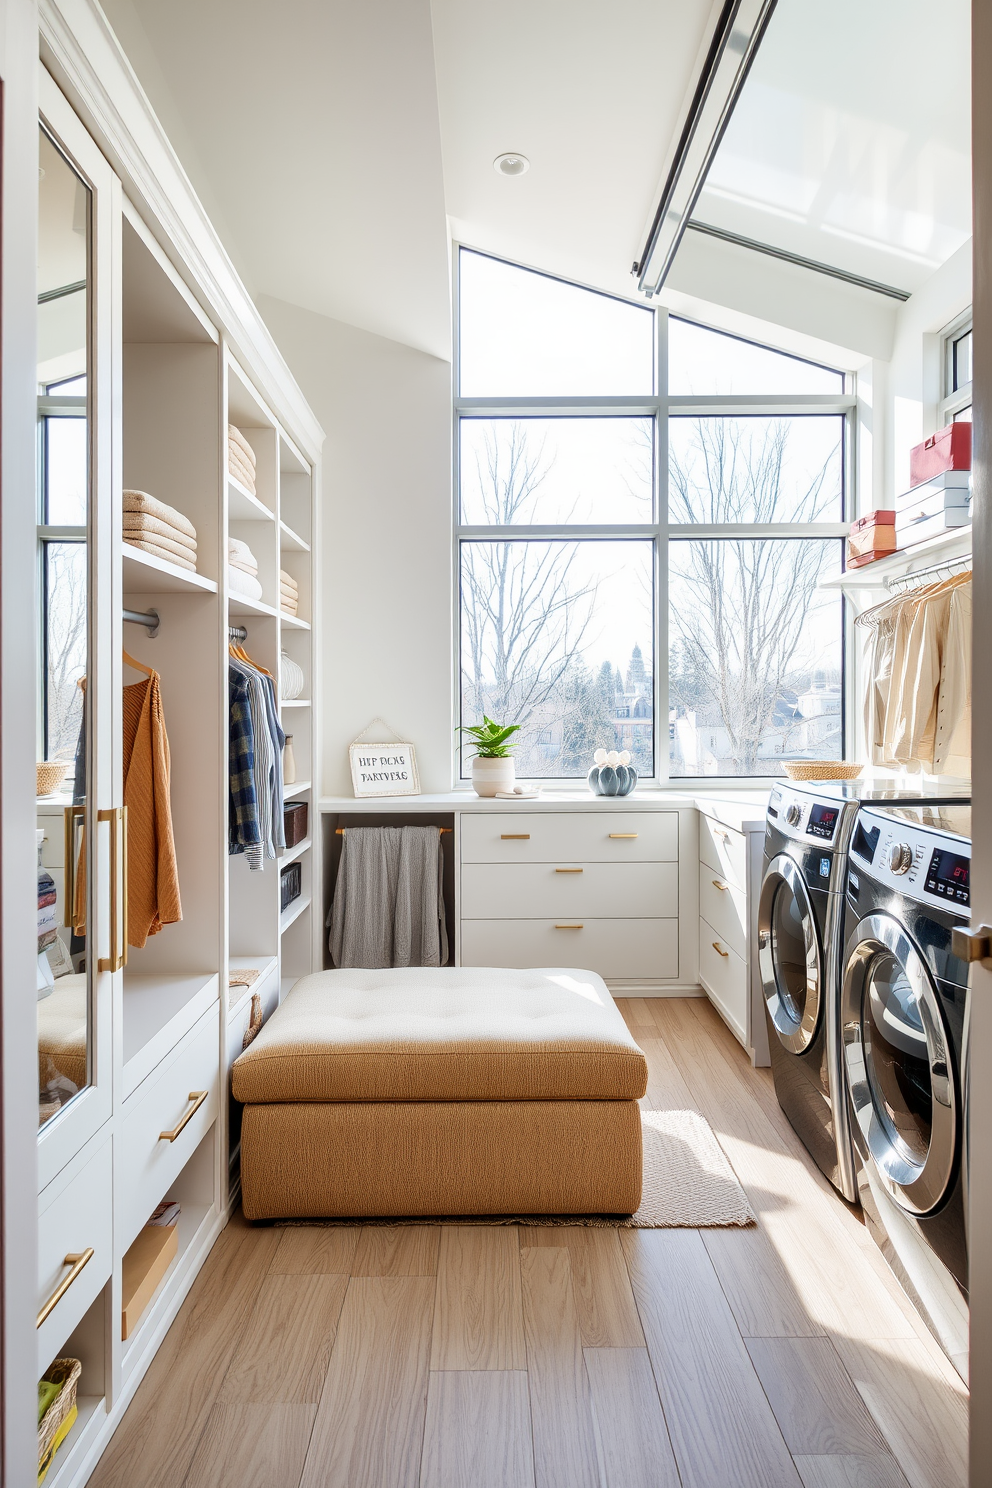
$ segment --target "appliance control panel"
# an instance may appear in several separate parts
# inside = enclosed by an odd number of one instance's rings
[[[810,792],[795,789],[778,783],[771,791],[767,812],[767,824],[789,838],[810,843],[835,844],[839,835],[839,826],[846,803],[817,797]]]
[[[872,877],[879,883],[922,903],[940,904],[967,916],[970,908],[970,878],[971,844],[968,839],[894,818],[884,813],[862,808],[855,829],[851,846],[851,867],[855,872],[861,867],[870,867]]]

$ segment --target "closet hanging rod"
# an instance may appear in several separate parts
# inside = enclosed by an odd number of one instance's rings
[[[229,639],[233,641],[247,641],[247,631],[246,627],[240,626],[229,626]]]
[[[439,829],[440,834],[445,834],[453,832],[453,828],[442,826]],[[348,829],[344,827],[339,827],[335,829],[336,835],[345,835]]]
[[[137,624],[145,627],[150,637],[156,637],[160,622],[160,617],[157,611],[140,612],[124,608],[122,618],[125,623]]]
[[[920,580],[936,576],[945,572],[949,576],[959,569],[965,570],[971,567],[972,561],[972,555],[968,554],[946,560],[908,574],[892,576],[885,580],[886,589],[895,589],[902,584],[911,586]]]

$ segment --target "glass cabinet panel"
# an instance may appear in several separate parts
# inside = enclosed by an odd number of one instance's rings
[[[92,850],[96,835],[88,768],[91,756],[85,685],[90,665],[90,431],[88,398],[92,192],[43,129],[39,149],[37,530],[38,534],[39,655],[37,716],[38,812],[38,1020],[39,1126],[49,1123],[92,1080],[92,978],[87,930],[94,923]]]

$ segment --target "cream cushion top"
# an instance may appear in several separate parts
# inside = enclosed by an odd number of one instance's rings
[[[352,1101],[635,1100],[646,1091],[647,1064],[599,975],[579,969],[412,968],[393,970],[330,970],[301,978],[233,1068],[233,1097],[244,1103]]]

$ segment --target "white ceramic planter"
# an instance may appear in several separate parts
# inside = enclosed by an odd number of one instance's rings
[[[512,791],[515,784],[515,766],[513,756],[502,758],[474,758],[472,764],[472,784],[479,797],[494,797],[499,791]]]

